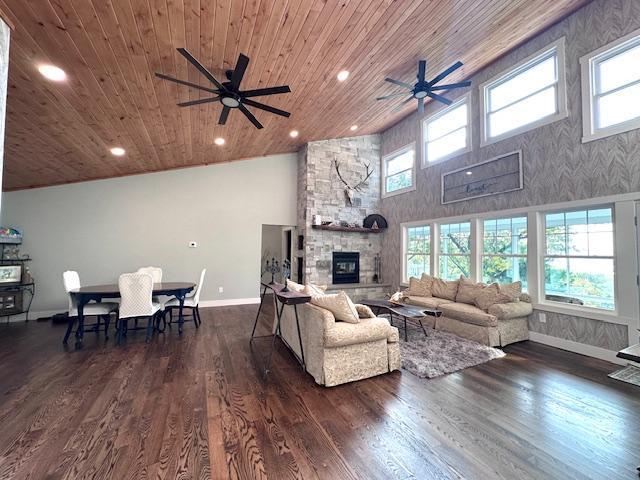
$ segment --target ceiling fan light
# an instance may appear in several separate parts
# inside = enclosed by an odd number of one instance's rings
[[[427,92],[425,91],[417,91],[414,95],[414,97],[418,99],[425,98],[427,97]]]
[[[222,104],[230,108],[238,108],[240,105],[240,101],[237,99],[233,97],[228,96],[224,96],[221,100]]]

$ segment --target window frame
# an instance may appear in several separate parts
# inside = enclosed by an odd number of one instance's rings
[[[640,116],[618,124],[596,129],[596,118],[597,110],[595,101],[600,94],[596,94],[596,87],[598,82],[596,77],[597,65],[630,49],[640,45],[640,28],[580,58],[582,91],[583,132],[582,143],[586,143],[630,131],[640,128]],[[622,87],[625,88],[640,83],[640,79]]]
[[[432,223],[418,222],[419,223],[404,224],[402,230],[402,284],[409,284],[409,278],[407,268],[407,257],[410,253],[408,250],[408,237],[409,239],[408,231],[412,228],[429,228],[429,245],[430,253],[428,254],[429,260],[429,275],[432,275],[433,269],[433,257],[434,259],[433,242],[434,229]]]
[[[498,142],[564,119],[568,117],[566,85],[566,70],[565,37],[561,38],[550,44],[513,66],[480,85],[481,111],[480,119],[481,127],[481,147],[493,144]],[[548,58],[554,51],[557,57],[556,102],[556,112],[552,114],[503,133],[493,137],[489,137],[488,120],[489,115],[494,112],[489,111],[489,90],[512,79]],[[505,108],[541,92],[541,90],[521,98],[509,105],[501,108]]]
[[[412,142],[396,150],[385,155],[381,159],[381,170],[382,174],[381,198],[386,198],[416,190],[416,153],[415,142]],[[389,161],[409,151],[413,151],[412,180],[411,186],[389,192],[387,192],[387,165]],[[406,171],[409,169],[396,173],[395,175]]]
[[[620,305],[620,301],[618,291],[618,263],[616,229],[616,207],[615,203],[595,204],[565,208],[558,208],[539,211],[539,228],[540,248],[538,254],[538,266],[539,304],[544,306],[557,307],[569,310],[574,310],[578,312],[595,312],[604,315],[618,315]],[[546,299],[545,270],[545,260],[548,258],[582,258],[611,259],[613,262],[613,295],[614,307],[612,310],[585,305],[575,305]],[[562,213],[566,214],[572,212],[604,209],[609,207],[612,212],[612,227],[613,251],[611,256],[557,255],[547,255],[546,222],[546,214]]]
[[[469,275],[465,276],[474,280],[477,275],[474,271],[474,247],[477,237],[474,227],[474,218],[465,218],[467,217],[458,220],[442,221],[437,223],[437,230],[436,228],[437,238],[434,239],[437,246],[434,252],[433,243],[432,244],[432,254],[434,269],[438,278],[443,278],[440,271],[440,260],[442,256],[451,257],[469,257]],[[443,226],[455,225],[456,224],[469,224],[470,250],[468,254],[451,254],[449,253],[443,254],[441,249],[442,229]]]
[[[447,161],[453,158],[472,151],[472,130],[473,126],[472,113],[472,100],[471,91],[454,100],[452,104],[441,108],[431,115],[421,120],[421,139],[422,155],[421,168],[427,168]],[[466,103],[467,106],[466,143],[465,147],[452,152],[432,162],[428,162],[427,135],[427,128],[428,124],[434,122],[454,109]],[[460,129],[449,132],[445,136],[450,134]]]
[[[529,245],[530,241],[530,227],[529,216],[525,213],[521,214],[500,216],[495,216],[480,218],[478,218],[481,226],[478,243],[479,249],[479,260],[478,277],[480,282],[484,282],[483,271],[484,264],[483,264],[485,257],[511,258],[524,258],[527,265],[527,277],[526,281],[527,289],[522,291],[527,294],[529,290],[529,255],[530,249]],[[512,220],[516,218],[525,218],[527,237],[527,252],[524,254],[486,254],[484,250],[484,238],[485,230],[484,223],[487,221]]]

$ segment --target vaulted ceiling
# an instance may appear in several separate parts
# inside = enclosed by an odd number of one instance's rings
[[[446,80],[453,82],[465,78],[591,0],[15,0],[0,0],[0,9],[16,28],[12,31],[4,167],[4,189],[9,190],[95,179],[236,160],[256,156],[295,151],[307,141],[355,135],[349,126],[358,125],[357,135],[382,131],[416,108],[412,101],[401,111],[392,113],[395,101],[377,102],[375,97],[395,90],[383,81],[386,75],[413,83],[418,58],[429,59],[428,76],[439,72],[458,59],[466,65]],[[175,103],[202,98],[208,94],[154,78],[156,70],[206,86],[206,80],[175,49],[184,46],[221,79],[225,70],[233,67],[240,51],[252,59],[242,84],[244,89],[290,84],[292,93],[259,99],[263,102],[293,112],[289,119],[253,110],[265,128],[257,131],[239,112],[232,112],[226,125],[217,125],[221,105],[217,103],[180,109]],[[69,75],[65,82],[50,82],[41,76],[36,67],[44,63],[59,66]],[[126,156],[116,158],[108,152],[114,145],[126,148]],[[346,82],[339,83],[335,76],[343,68],[351,72]],[[214,145],[215,137],[226,138],[225,146]],[[294,129],[301,133],[295,140],[288,133]]]

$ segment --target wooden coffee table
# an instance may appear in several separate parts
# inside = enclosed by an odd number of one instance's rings
[[[373,310],[376,315],[382,312],[390,314],[391,325],[393,322],[393,316],[396,315],[402,318],[404,322],[405,341],[408,341],[407,322],[408,319],[415,321],[419,324],[426,337],[428,335],[422,323],[422,319],[427,316],[432,316],[439,317],[443,313],[439,310],[434,308],[421,307],[394,303],[384,299],[372,299],[360,301],[360,303],[369,307]]]

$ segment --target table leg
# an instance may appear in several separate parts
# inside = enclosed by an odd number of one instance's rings
[[[299,339],[299,343],[301,354],[303,371],[306,371],[306,366],[305,362],[304,351],[301,336],[301,332],[299,323],[299,319],[297,310],[297,306],[295,303],[293,306],[296,320],[298,337]]]
[[[425,329],[421,319],[418,319],[418,321],[426,337],[428,337],[428,335],[426,329]]]
[[[68,343],[68,339],[73,329],[73,326],[75,322],[75,317],[69,316],[68,319],[68,324],[66,332],[63,340],[63,344],[67,344]]]
[[[403,317],[404,321],[404,325],[405,341],[408,341],[407,321],[407,317],[405,316]]]
[[[184,321],[183,310],[185,297],[185,293],[180,293],[177,297],[179,301],[179,334],[182,334]]]
[[[84,332],[84,307],[87,302],[82,296],[80,296],[77,303],[78,313],[78,327],[76,333],[76,343],[81,344],[83,340]]]
[[[276,315],[277,321],[275,330],[272,337],[271,347],[265,369],[264,373],[265,377],[269,373],[272,357],[273,351],[275,347],[275,342],[276,338],[280,332],[280,325],[282,313],[284,307],[284,303],[281,304],[280,310],[278,310],[277,305],[278,301],[276,296],[275,304],[276,310]]]
[[[260,302],[256,317],[252,331],[250,342],[250,343],[253,341],[258,321],[261,311],[266,293],[267,288],[265,287],[264,286],[261,295]],[[276,308],[277,310],[277,306],[276,304]]]

